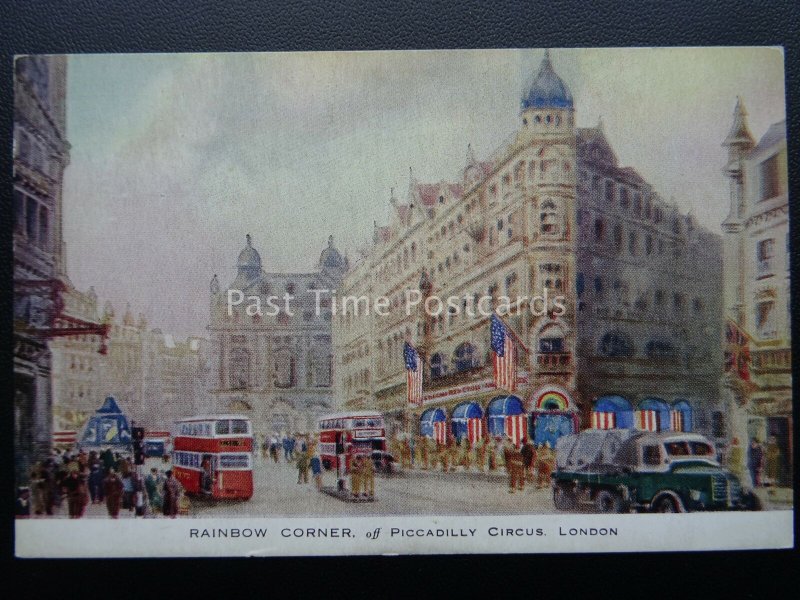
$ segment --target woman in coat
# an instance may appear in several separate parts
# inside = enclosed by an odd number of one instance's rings
[[[181,484],[174,478],[171,469],[165,472],[166,478],[164,485],[163,504],[163,511],[164,515],[174,519],[177,516],[179,507],[180,496],[182,488]]]

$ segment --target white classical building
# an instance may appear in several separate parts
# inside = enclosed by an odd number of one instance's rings
[[[791,317],[788,165],[785,121],[773,124],[756,144],[748,126],[744,103],[740,98],[736,105],[732,128],[724,143],[729,152],[725,173],[730,178],[730,211],[722,226],[724,234],[724,304],[726,321],[726,370],[722,378],[722,391],[728,411],[728,437],[743,470],[748,442],[754,439],[777,448],[779,454],[778,483],[789,486],[792,477],[793,433],[791,359]]]
[[[335,247],[332,236],[321,254],[317,270],[309,272],[277,273],[263,271],[260,257],[248,234],[245,248],[240,252],[237,262],[237,277],[223,290],[215,274],[210,285],[211,321],[210,325],[212,377],[209,383],[214,411],[248,414],[258,436],[286,433],[315,431],[317,417],[332,408],[332,362],[330,297],[319,296],[322,310],[317,311],[315,289],[337,289],[348,263]],[[228,309],[228,289],[242,292],[245,297],[259,296],[263,315],[247,314],[248,301]],[[270,317],[269,297],[279,298],[280,312]],[[285,294],[293,296],[286,311]]]

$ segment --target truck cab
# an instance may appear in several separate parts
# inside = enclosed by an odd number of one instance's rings
[[[552,475],[555,507],[562,510],[590,507],[599,512],[627,512],[631,511],[678,512],[705,510],[757,510],[761,507],[753,491],[743,489],[737,477],[719,464],[712,443],[702,435],[682,432],[642,432],[627,430],[588,430],[560,439],[556,449],[556,469]]]

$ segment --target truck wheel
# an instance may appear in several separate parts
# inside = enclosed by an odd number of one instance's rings
[[[553,491],[553,501],[556,509],[566,511],[575,509],[577,503],[575,495],[572,491],[567,489],[563,484],[555,484]]]
[[[597,513],[617,513],[621,512],[622,500],[620,496],[608,490],[601,490],[596,493],[595,500],[595,508]]]
[[[669,495],[662,495],[653,503],[653,511],[663,513],[673,513],[686,512],[677,500]]]

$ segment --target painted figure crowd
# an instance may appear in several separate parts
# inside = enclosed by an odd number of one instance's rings
[[[16,506],[16,517],[21,518],[58,516],[66,502],[68,518],[82,518],[88,505],[105,504],[109,518],[117,519],[123,509],[138,517],[152,516],[159,514],[173,518],[179,513],[183,491],[181,484],[172,475],[172,471],[152,468],[146,476],[142,476],[140,467],[133,465],[131,459],[107,448],[99,452],[95,451],[60,452],[55,450],[50,458],[34,466],[31,473],[30,487],[19,488]]]
[[[444,472],[453,472],[460,468],[467,472],[476,469],[480,472],[494,472],[504,468],[508,476],[510,494],[517,490],[523,490],[526,482],[535,483],[538,488],[549,487],[551,474],[555,465],[555,455],[549,443],[536,447],[526,438],[518,448],[509,438],[493,437],[485,437],[473,444],[466,435],[459,440],[450,433],[444,443],[437,442],[431,437],[423,436],[396,438],[392,441],[391,452],[394,456],[399,456],[401,468],[408,469],[434,470],[440,468]]]

